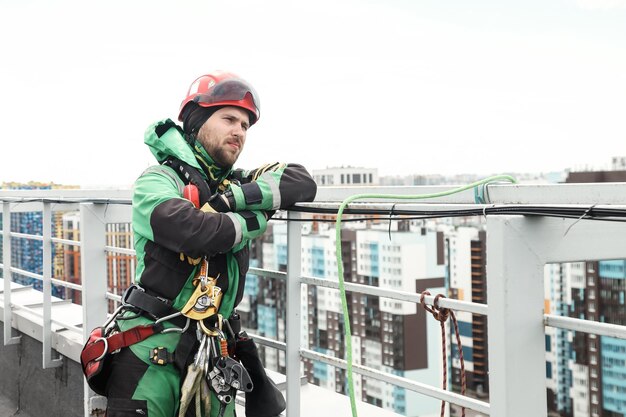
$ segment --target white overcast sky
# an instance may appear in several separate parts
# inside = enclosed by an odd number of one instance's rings
[[[159,1],[76,1],[0,0],[0,115],[2,123],[0,181],[51,181],[64,184],[97,185],[129,185],[154,160],[142,140],[145,127],[160,118],[174,118],[191,80],[213,68],[234,71],[254,84],[262,99],[262,120],[252,128],[238,166],[250,168],[271,161],[301,162],[310,170],[341,165],[376,167],[381,175],[418,173],[427,174],[545,172],[583,166],[606,167],[612,156],[626,155],[626,0],[577,0],[473,1],[463,0]]]

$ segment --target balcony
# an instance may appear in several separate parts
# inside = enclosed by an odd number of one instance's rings
[[[349,205],[362,210],[447,212],[459,209],[482,211],[487,225],[487,290],[489,305],[443,298],[439,302],[441,307],[488,317],[488,348],[490,403],[354,363],[351,368],[366,381],[381,381],[487,415],[500,417],[547,416],[545,372],[545,328],[550,327],[626,339],[626,328],[619,326],[544,314],[544,267],[546,263],[626,258],[626,223],[520,214],[521,209],[533,207],[553,207],[583,213],[590,207],[623,210],[626,205],[626,184],[536,185],[489,185],[490,204],[476,205],[472,190],[419,203],[373,199]],[[51,190],[47,191],[0,191],[3,219],[9,219],[14,212],[42,212],[43,232],[40,236],[9,231],[5,220],[3,233],[2,294],[4,345],[3,355],[10,355],[10,345],[27,344],[31,338],[41,342],[41,374],[52,375],[49,369],[74,367],[88,331],[106,321],[110,304],[120,303],[119,295],[107,292],[107,254],[134,255],[133,249],[107,245],[105,225],[130,222],[130,191]],[[344,370],[349,366],[346,360],[319,353],[300,345],[301,334],[308,317],[302,317],[301,284],[336,289],[340,287],[336,280],[304,276],[301,271],[302,211],[311,209],[336,210],[342,200],[356,193],[416,195],[444,191],[444,187],[354,188],[321,187],[316,202],[303,205],[288,213],[287,234],[288,240],[288,265],[286,273],[253,268],[249,272],[286,282],[287,321],[285,343],[257,336],[258,343],[285,352],[286,375],[272,374],[285,389],[287,401],[286,415],[293,417],[323,414],[348,416],[351,412],[347,397],[302,382],[301,364],[304,359],[319,362]],[[64,282],[52,276],[52,244],[80,248],[82,284]],[[38,274],[12,267],[11,238],[41,241],[43,249],[42,273]],[[80,213],[80,241],[51,236],[53,212],[76,210]],[[420,294],[346,282],[345,291],[420,304]],[[103,400],[83,385],[84,417],[97,414],[103,407]],[[52,296],[52,284],[81,292],[82,307]],[[18,285],[7,279],[8,272],[33,278],[42,284],[42,292]],[[391,416],[395,414],[357,401],[360,416]],[[30,401],[52,400],[53,392],[41,390]],[[65,378],[82,385],[82,375],[66,371]],[[435,296],[425,296],[425,303],[432,305]],[[496,207],[505,211],[496,213]]]

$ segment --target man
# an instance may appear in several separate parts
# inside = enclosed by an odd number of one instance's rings
[[[157,333],[124,348],[112,356],[106,375],[107,417],[130,416],[171,417],[184,414],[205,416],[234,415],[233,395],[237,388],[259,393],[268,388],[266,376],[257,369],[250,370],[229,386],[226,367],[215,373],[217,358],[235,369],[251,350],[240,354],[236,338],[243,344],[247,340],[244,333],[238,333],[235,308],[242,298],[249,257],[249,242],[264,232],[268,220],[276,210],[286,208],[298,202],[314,200],[316,190],[315,182],[301,165],[275,163],[250,171],[232,169],[246,143],[248,129],[260,119],[259,98],[250,84],[230,72],[213,72],[194,80],[180,108],[179,118],[182,128],[169,119],[155,123],[146,131],[145,142],[160,164],[145,171],[135,183],[133,198],[133,227],[137,261],[136,285],[128,291],[123,298],[130,308],[116,319],[116,331],[123,332],[141,326],[163,325]],[[253,398],[258,410],[246,409],[246,415],[264,416],[282,411],[263,406],[264,399]]]

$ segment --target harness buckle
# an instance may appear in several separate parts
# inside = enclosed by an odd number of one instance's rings
[[[174,362],[173,354],[169,352],[165,347],[156,347],[152,349],[150,360],[153,364],[164,366],[170,363]]]
[[[108,352],[108,341],[106,337],[100,337],[96,339],[95,339],[93,343],[95,345],[97,342],[102,341],[104,346],[103,353],[98,357],[93,360],[93,361],[98,362],[102,360],[106,355]]]
[[[130,294],[135,290],[141,291],[142,292],[146,292],[143,288],[136,284],[132,284],[126,289],[122,295],[121,299],[121,303],[123,306],[134,307],[128,301]]]

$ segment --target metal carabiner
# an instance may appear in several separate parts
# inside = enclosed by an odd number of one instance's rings
[[[221,331],[222,323],[222,318],[221,314],[218,314],[217,323],[217,327],[207,327],[204,322],[204,320],[199,320],[198,322],[203,332],[209,336],[226,338],[222,330]]]
[[[115,319],[125,307],[126,306],[122,304],[117,308],[111,316],[104,324],[102,327],[105,329],[109,328],[108,327]]]
[[[194,360],[194,366],[197,368],[202,363],[202,359],[205,355],[204,350],[206,344],[208,340],[207,336],[205,335],[200,342],[200,345],[197,352],[196,357]]]
[[[175,332],[184,333],[189,327],[190,323],[190,319],[187,317],[186,323],[184,327],[183,328],[177,327],[173,327],[165,329],[160,333],[170,333]],[[182,315],[181,311],[176,313],[163,317],[155,321],[155,325],[171,319]]]

